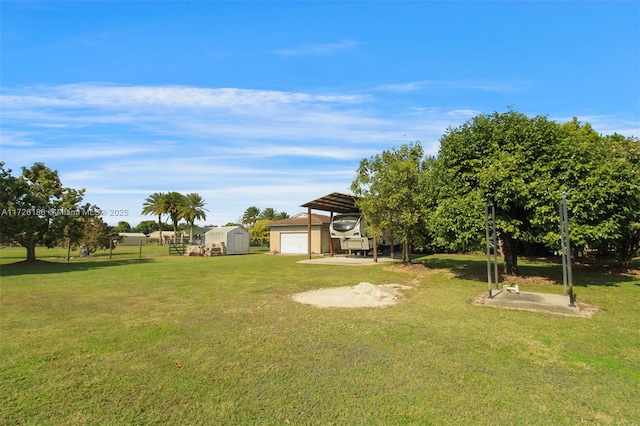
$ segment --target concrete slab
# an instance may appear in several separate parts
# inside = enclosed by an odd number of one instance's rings
[[[489,299],[486,293],[483,301],[485,306],[511,309],[515,309],[539,312],[545,312],[555,314],[580,317],[591,317],[597,310],[596,308],[580,301],[576,302],[576,307],[569,307],[569,296],[554,294],[527,292],[521,292],[517,293],[504,290],[497,294],[493,292],[494,297]]]
[[[338,255],[334,256],[324,256],[311,259],[302,260],[295,263],[310,264],[340,265],[368,266],[376,264],[372,256],[366,257],[354,255]],[[391,259],[388,257],[378,256],[378,264],[384,262],[398,262],[401,260],[395,259]]]

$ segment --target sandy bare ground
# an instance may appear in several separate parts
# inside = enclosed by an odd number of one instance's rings
[[[296,263],[307,264],[315,264],[338,265],[367,266],[375,265],[379,263],[388,262],[398,262],[398,259],[390,259],[389,257],[379,256],[378,259],[378,263],[375,263],[373,257],[365,257],[353,255],[338,255],[334,256],[325,256],[312,259],[307,259],[299,261]]]
[[[314,290],[296,294],[292,296],[293,300],[297,302],[310,305],[321,308],[349,308],[372,307],[380,307],[394,305],[401,301],[403,296],[402,292],[410,289],[413,287],[397,284],[392,284],[376,285],[366,282],[362,282],[355,286],[350,286],[338,287]]]

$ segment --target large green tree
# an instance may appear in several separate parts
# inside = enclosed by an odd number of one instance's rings
[[[382,236],[384,232],[391,232],[393,237],[401,240],[403,245],[402,258],[403,262],[411,263],[411,249],[412,243],[417,243],[419,238],[422,225],[421,215],[422,211],[419,200],[419,179],[424,166],[424,155],[422,147],[419,143],[414,143],[384,151],[380,154],[361,160],[356,176],[351,186],[353,193],[358,197],[357,204],[372,231],[378,236]]]
[[[159,230],[158,223],[154,220],[144,220],[137,224],[133,229],[134,232],[137,232],[147,234],[151,233],[151,232]]]
[[[563,192],[567,193],[570,216],[571,244],[578,248],[594,244],[613,243],[627,253],[636,246],[636,228],[640,198],[636,157],[637,141],[618,137],[602,137],[588,125],[581,125],[577,120],[561,125],[542,116],[530,117],[514,111],[504,113],[482,114],[455,128],[450,128],[441,139],[440,151],[421,181],[426,218],[434,235],[434,242],[450,250],[472,249],[480,247],[484,237],[483,203],[496,206],[498,232],[504,259],[504,274],[518,275],[517,257],[524,243],[544,243],[551,249],[559,247],[558,206]]]
[[[261,247],[266,243],[268,246],[270,238],[270,231],[267,225],[268,223],[272,222],[272,219],[265,219],[257,219],[248,230],[251,242],[254,244],[258,244],[259,243]]]
[[[470,191],[441,183],[451,179],[446,163],[430,156],[425,162],[425,168],[419,179],[419,202],[423,209],[422,214],[426,229],[429,235],[429,240],[426,245],[435,251],[454,252],[470,252],[481,248],[481,236],[477,233],[484,228],[484,217],[478,214],[483,209],[484,199],[478,191]]]
[[[547,187],[555,192],[563,191],[567,193],[569,211],[571,215],[569,221],[572,243],[578,250],[587,247],[606,251],[613,250],[619,263],[625,264],[637,253],[640,234],[640,142],[635,138],[626,138],[620,135],[601,136],[588,124],[582,124],[575,119],[560,126],[563,138],[555,158],[547,162],[553,165],[554,174],[548,182]],[[546,241],[551,245],[560,238],[555,232],[551,231],[546,236]]]
[[[122,240],[122,237],[118,235],[118,229],[109,225],[98,215],[93,214],[83,216],[82,220],[83,226],[83,231],[79,243],[85,246],[88,254],[91,254],[100,249],[107,249],[114,248],[118,241]],[[96,208],[92,208],[92,211],[101,211]]]
[[[65,209],[58,212],[58,216],[50,224],[50,230],[55,230],[54,234],[60,236],[55,245],[68,248],[67,257],[69,261],[72,247],[77,247],[84,235],[84,222],[87,215],[100,210],[87,203],[79,208],[75,209]],[[63,194],[62,205],[71,206],[79,205],[82,200],[83,194],[79,191],[71,190]]]
[[[37,245],[43,245],[51,247],[64,238],[66,231],[70,237],[72,233],[69,227],[72,223],[69,219],[78,208],[78,204],[85,190],[77,190],[63,187],[57,172],[50,169],[41,162],[36,162],[29,168],[23,167],[21,176],[17,177],[12,176],[11,170],[5,170],[4,163],[0,162],[0,190],[1,196],[0,229],[2,242],[16,241],[26,249],[26,262],[33,262],[37,261],[35,250]]]
[[[517,255],[522,241],[535,241],[540,239],[539,229],[534,229],[532,221],[538,199],[532,193],[546,191],[550,174],[543,169],[549,167],[543,163],[552,157],[561,140],[561,134],[557,124],[543,116],[530,118],[520,112],[509,112],[478,115],[457,128],[450,128],[441,139],[439,152],[432,179],[439,188],[434,202],[425,204],[430,207],[439,206],[429,211],[431,228],[441,240],[449,239],[452,233],[456,235],[452,240],[459,244],[464,243],[469,248],[479,247],[483,238],[483,206],[485,202],[497,209],[497,227],[502,246],[505,274],[518,275]],[[548,202],[561,194],[550,191],[542,202],[547,207],[557,205]]]
[[[115,229],[119,232],[128,233],[133,231],[131,225],[126,221],[119,221],[116,226]]]

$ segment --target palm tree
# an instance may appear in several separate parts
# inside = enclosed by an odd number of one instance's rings
[[[275,209],[271,207],[266,207],[260,214],[259,218],[261,219],[274,220],[275,217],[277,213]]]
[[[162,230],[162,225],[161,218],[162,214],[166,213],[165,209],[166,199],[166,194],[157,192],[148,196],[143,204],[142,215],[158,215],[159,241],[159,245],[163,245]]]
[[[255,206],[250,206],[252,207],[247,208],[244,213],[242,219],[242,224],[246,226],[246,227],[250,227],[259,217],[261,213],[261,209]]]
[[[263,210],[262,211],[259,216],[260,219],[276,220],[285,219],[289,217],[289,215],[285,212],[279,212],[275,209],[271,207],[268,207]]]
[[[190,193],[185,196],[186,202],[184,206],[183,217],[190,224],[189,239],[190,244],[193,240],[193,228],[195,220],[205,220],[206,216],[205,212],[209,210],[204,208],[205,203],[206,204],[200,195],[196,193]]]
[[[182,194],[174,191],[166,194],[163,213],[168,214],[171,219],[173,223],[174,233],[174,241],[177,242],[176,237],[177,239],[178,231],[177,226],[180,219],[184,218],[184,213],[186,202],[186,197]]]

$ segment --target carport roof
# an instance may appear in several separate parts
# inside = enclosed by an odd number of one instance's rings
[[[335,192],[330,194],[329,194],[301,205],[301,207],[306,207],[310,209],[341,213],[358,213],[359,211],[355,204],[357,199],[354,195]]]

